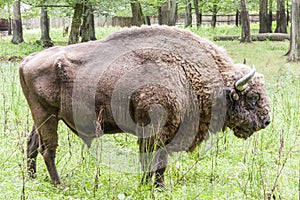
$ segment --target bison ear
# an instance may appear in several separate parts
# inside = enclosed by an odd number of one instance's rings
[[[239,96],[234,90],[231,94],[231,99],[235,101],[238,101],[239,100]]]
[[[239,96],[234,89],[226,87],[224,89],[225,96],[226,94],[226,99],[230,101],[231,102],[237,101],[239,100]]]

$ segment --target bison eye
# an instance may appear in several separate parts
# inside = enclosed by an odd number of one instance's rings
[[[246,97],[246,99],[247,103],[251,105],[251,106],[255,106],[257,102],[260,98],[259,94],[255,93],[251,93],[253,94],[248,94]]]

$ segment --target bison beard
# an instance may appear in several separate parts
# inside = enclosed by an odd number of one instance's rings
[[[55,164],[56,149],[58,144],[57,129],[58,121],[61,120],[89,146],[94,138],[109,133],[129,132],[137,136],[140,152],[140,160],[144,174],[143,183],[149,182],[155,173],[154,182],[156,186],[163,186],[168,154],[177,151],[193,151],[201,142],[209,137],[209,133],[217,132],[226,127],[232,129],[237,137],[247,138],[254,132],[266,127],[270,122],[269,114],[270,109],[269,100],[265,92],[263,76],[244,64],[234,64],[225,51],[208,40],[199,37],[188,31],[164,26],[146,27],[126,29],[117,32],[103,40],[61,47],[55,47],[30,55],[24,59],[19,69],[21,86],[30,108],[34,122],[34,127],[27,141],[28,174],[35,178],[37,150],[42,154],[53,184],[61,183]],[[143,131],[152,125],[156,128],[154,132]]]

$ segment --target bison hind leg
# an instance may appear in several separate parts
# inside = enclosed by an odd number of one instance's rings
[[[38,134],[35,128],[33,128],[27,139],[27,166],[28,176],[31,178],[35,178],[36,176],[36,159],[38,154],[39,140]]]
[[[51,178],[51,181],[53,185],[61,184],[61,181],[59,176],[57,170],[55,162],[56,154],[56,149],[58,145],[58,137],[57,132],[58,120],[56,115],[50,115],[39,128],[38,130],[40,143],[39,146],[39,151],[43,156],[47,169]]]
[[[42,155],[48,171],[51,178],[51,182],[56,185],[61,183],[56,167],[55,162],[56,153],[56,149],[58,145],[58,140],[57,129],[58,123],[57,112],[54,107],[53,109],[49,108],[46,110],[41,106],[37,102],[34,107],[39,109],[34,110],[37,112],[33,112],[33,117],[35,125],[35,129],[31,133],[28,139],[27,148],[27,155],[28,159],[29,171],[36,173],[36,168],[35,170],[37,152],[40,152]],[[33,103],[35,102],[30,102]]]

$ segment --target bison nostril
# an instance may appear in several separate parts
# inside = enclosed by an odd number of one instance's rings
[[[267,118],[266,116],[266,119],[264,121],[264,125],[265,127],[268,126],[271,122],[269,115]]]
[[[270,121],[266,121],[265,124],[267,127],[270,123]]]

